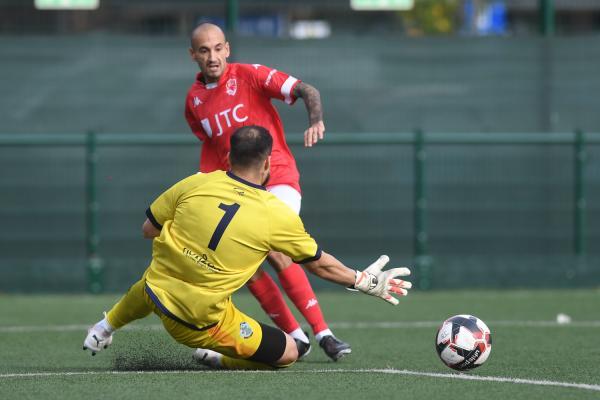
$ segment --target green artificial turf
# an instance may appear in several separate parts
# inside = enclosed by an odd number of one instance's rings
[[[285,370],[272,372],[229,372],[209,371],[192,363],[190,350],[174,342],[160,327],[158,318],[152,316],[116,333],[112,347],[94,357],[81,349],[86,327],[96,321],[119,297],[115,295],[91,296],[36,295],[28,296],[0,295],[0,399],[152,398],[293,399],[344,399],[401,398],[412,399],[451,398],[487,400],[513,398],[542,399],[573,399],[600,398],[600,347],[597,339],[600,333],[600,290],[532,291],[456,291],[411,293],[397,308],[375,298],[343,290],[318,293],[321,306],[335,334],[352,345],[352,354],[336,363],[329,360],[313,341],[313,349],[307,359]],[[526,383],[449,379],[454,372],[440,362],[434,348],[434,338],[438,324],[450,316],[462,313],[473,314],[485,321],[492,331],[493,345],[491,356],[484,366],[467,373],[468,376],[492,377],[587,384],[593,388],[545,386]],[[260,321],[268,321],[253,298],[244,292],[233,297],[237,306]],[[572,317],[572,324],[553,324],[559,312]],[[427,376],[422,373],[444,374],[439,376]],[[47,375],[27,375],[34,373],[51,373]]]

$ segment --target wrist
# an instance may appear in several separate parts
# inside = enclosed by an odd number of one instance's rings
[[[355,289],[363,292],[367,292],[372,289],[377,285],[377,277],[374,275],[366,271],[359,271],[357,270],[355,274],[355,280],[354,287]]]

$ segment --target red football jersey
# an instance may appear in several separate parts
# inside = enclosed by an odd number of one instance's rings
[[[257,125],[265,127],[273,136],[273,147],[271,157],[271,175],[268,185],[287,184],[299,191],[299,174],[295,160],[285,140],[283,126],[276,110],[271,103],[272,97],[293,105],[296,99],[292,93],[299,80],[285,73],[257,64],[240,64],[232,63],[227,66],[218,82],[204,84],[199,73],[196,80],[188,92],[186,100],[185,116],[192,131],[203,143],[200,160],[200,172],[207,172],[230,169],[227,157],[230,147],[230,135],[238,128],[245,125]]]

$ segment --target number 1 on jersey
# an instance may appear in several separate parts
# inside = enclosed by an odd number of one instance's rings
[[[236,203],[229,205],[224,204],[220,203],[218,207],[226,212],[221,219],[214,232],[212,236],[208,245],[208,248],[215,251],[217,246],[223,235],[225,230],[240,207],[240,205]]]

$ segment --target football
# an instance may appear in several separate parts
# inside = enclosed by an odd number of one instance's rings
[[[489,357],[491,350],[491,334],[489,329],[485,323],[477,317],[470,315],[456,315],[445,320],[437,331],[436,338],[436,350],[440,358],[444,364],[453,369],[462,371],[475,368],[483,364]]]

